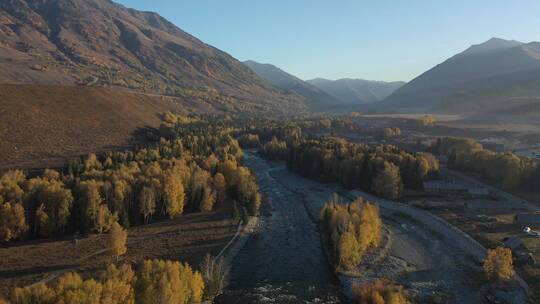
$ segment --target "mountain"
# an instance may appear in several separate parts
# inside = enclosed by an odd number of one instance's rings
[[[185,100],[195,100],[201,103],[208,103],[218,108],[246,111],[276,111],[282,113],[290,109],[299,109],[305,107],[297,96],[285,94],[273,88],[240,62],[224,52],[204,43],[180,29],[156,13],[133,10],[107,0],[1,0],[0,5],[0,84],[44,84],[113,87],[152,94],[181,97]]]
[[[385,98],[397,89],[404,85],[404,82],[392,82],[374,81],[358,79],[340,79],[335,81],[319,78],[314,79],[306,81],[322,90],[339,101],[343,104],[359,104],[376,102]]]
[[[424,111],[435,111],[465,113],[499,110],[513,106],[517,103],[522,102],[540,97],[540,42],[524,43],[494,38],[483,43],[475,45],[443,62],[422,74],[399,89],[379,104],[380,108],[409,112]]]
[[[305,100],[296,94],[288,94],[273,87],[236,59],[188,34],[155,13],[136,11],[107,0],[0,0],[0,143],[0,170],[12,167],[33,168],[47,166],[60,166],[65,158],[77,157],[81,154],[129,147],[140,135],[159,127],[161,113],[168,111],[179,113],[208,112],[262,113],[280,115],[306,111]]]
[[[257,75],[266,80],[275,87],[289,92],[293,92],[301,96],[303,96],[312,107],[323,107],[337,103],[335,99],[320,89],[294,76],[271,64],[263,64],[250,60],[242,62],[257,74]]]
[[[515,40],[506,40],[499,38],[494,37],[483,43],[473,45],[468,48],[464,51],[459,54],[459,56],[468,55],[493,51],[497,51],[510,48],[519,46],[525,44]]]

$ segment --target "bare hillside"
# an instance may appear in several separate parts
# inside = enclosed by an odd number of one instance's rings
[[[64,157],[73,157],[86,153],[124,147],[130,144],[136,132],[144,132],[144,129],[158,127],[160,122],[159,114],[169,110],[176,112],[185,111],[185,107],[173,99],[100,88],[94,88],[55,86],[0,85],[0,157],[0,169],[19,167],[25,168],[62,165]]]

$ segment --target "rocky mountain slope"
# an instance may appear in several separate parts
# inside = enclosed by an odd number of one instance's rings
[[[273,88],[240,62],[224,52],[206,44],[188,34],[157,14],[129,9],[108,0],[1,0],[0,5],[0,84],[50,84],[118,87],[148,93],[180,97],[214,105],[218,108],[260,111],[282,111],[304,107],[302,100],[296,96],[285,94]]]

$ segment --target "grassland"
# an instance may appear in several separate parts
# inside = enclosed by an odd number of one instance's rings
[[[76,271],[85,276],[93,276],[108,264],[117,261],[106,248],[108,235],[91,235],[76,242],[72,236],[60,239],[36,240],[12,244],[0,248],[0,297],[9,295],[12,289],[17,286],[26,286],[44,280],[53,278],[65,272]],[[134,263],[150,258],[171,259],[185,261],[196,267],[208,252],[214,256],[223,248],[236,232],[238,222],[231,217],[230,206],[224,205],[209,213],[194,213],[181,216],[176,219],[158,222],[152,224],[130,228],[128,240],[128,252],[119,260]]]

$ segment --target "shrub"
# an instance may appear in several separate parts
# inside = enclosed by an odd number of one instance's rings
[[[373,283],[357,285],[353,286],[353,292],[355,300],[355,303],[364,304],[405,304],[409,303],[408,299],[403,287],[386,280],[378,280]]]

